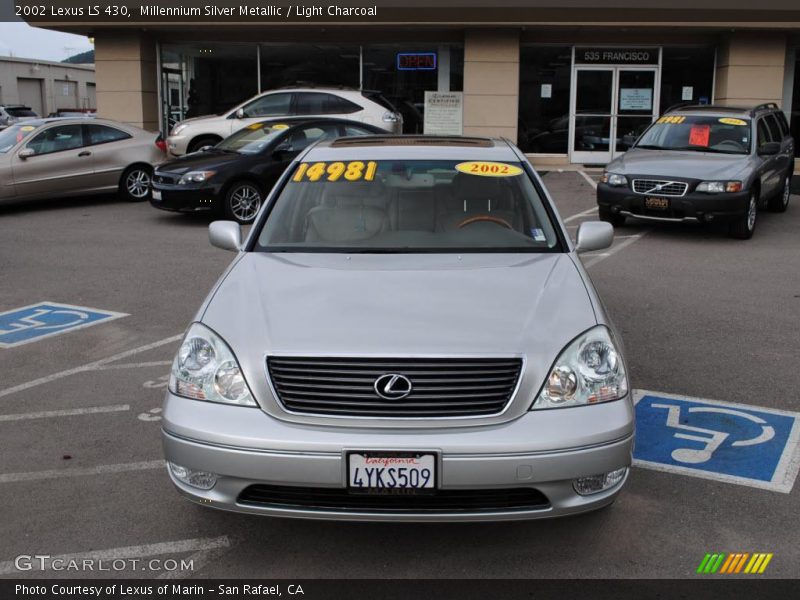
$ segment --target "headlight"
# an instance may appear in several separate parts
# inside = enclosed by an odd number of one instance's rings
[[[742,190],[743,185],[741,181],[705,181],[697,185],[696,192],[717,193],[730,192],[728,193],[738,192]]]
[[[382,117],[383,122],[392,123],[398,123],[402,122],[402,117],[399,113],[393,112],[385,112]]]
[[[623,186],[627,186],[628,182],[626,177],[620,174],[604,172],[600,182],[613,186],[618,187]]]
[[[169,135],[173,136],[176,135],[180,134],[183,130],[185,130],[188,125],[184,123],[180,123],[176,125],[175,125],[171,131]]]
[[[170,377],[169,388],[173,394],[193,399],[247,406],[257,406],[252,396],[236,359],[226,343],[212,331],[198,322],[190,327],[174,360]]]
[[[188,183],[202,183],[209,180],[215,173],[215,171],[192,171],[183,175],[180,179],[178,183],[180,185],[185,185]]]
[[[623,360],[616,347],[608,329],[604,326],[596,326],[574,340],[562,351],[551,370],[538,396],[531,407],[532,410],[585,405],[617,400],[625,396],[628,391],[628,383]]]

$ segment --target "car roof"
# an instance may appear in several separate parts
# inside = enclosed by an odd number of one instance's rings
[[[755,106],[733,106],[711,105],[695,105],[691,104],[676,106],[667,110],[665,114],[670,114],[679,113],[685,115],[698,116],[713,115],[739,117],[752,117],[759,113],[768,112],[778,110],[777,104],[772,103],[768,103]]]
[[[349,124],[371,128],[381,129],[359,121],[348,119],[333,117],[305,116],[290,116],[286,117],[274,117],[258,121],[263,125],[286,123],[284,124],[291,124],[292,127],[303,124],[314,123],[326,123]]]
[[[372,135],[369,136],[346,137],[323,141],[313,146],[304,157],[304,160],[348,160],[363,159],[367,156],[374,160],[458,160],[519,161],[518,156],[509,142],[501,138],[453,136],[413,135]]]

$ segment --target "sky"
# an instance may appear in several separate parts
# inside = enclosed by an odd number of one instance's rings
[[[0,22],[0,56],[13,56],[21,58],[30,58],[42,60],[60,61],[72,55],[92,49],[87,37],[31,27],[25,22]]]

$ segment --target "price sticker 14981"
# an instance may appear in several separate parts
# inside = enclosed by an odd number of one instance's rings
[[[374,180],[378,164],[374,161],[351,161],[346,163],[337,161],[329,163],[324,162],[308,163],[300,163],[291,181],[298,182],[308,181],[310,182],[325,181],[333,182],[343,179],[350,182]]]

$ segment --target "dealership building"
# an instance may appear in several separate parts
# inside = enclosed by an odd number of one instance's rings
[[[800,4],[769,0],[758,3],[735,0],[676,0],[668,2],[613,0],[507,1],[498,4],[518,7],[450,9],[407,6],[402,9],[377,9],[377,15],[367,20],[347,18],[270,21],[217,19],[212,23],[174,19],[95,24],[91,22],[36,23],[51,28],[86,34],[94,38],[98,114],[155,130],[167,130],[179,119],[224,111],[260,91],[299,85],[342,86],[381,91],[404,115],[406,132],[423,132],[427,91],[460,92],[458,127],[464,134],[505,136],[513,140],[539,165],[603,164],[628,147],[648,124],[668,107],[683,102],[749,106],[774,102],[786,112],[796,139],[800,140]]]

